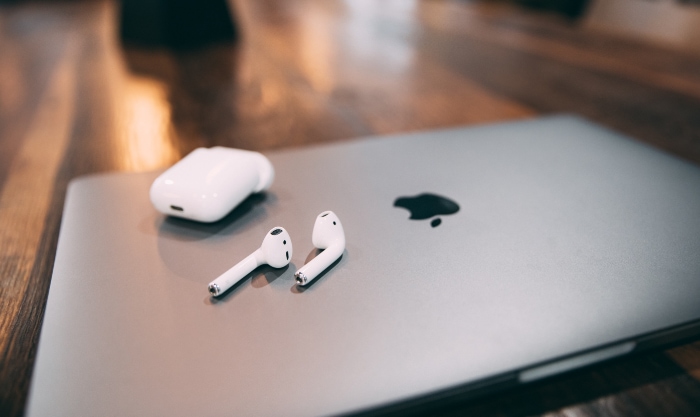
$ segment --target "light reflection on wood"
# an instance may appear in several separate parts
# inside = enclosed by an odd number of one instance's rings
[[[299,52],[300,56],[300,65],[304,74],[315,91],[322,93],[329,94],[333,89],[335,85],[332,66],[338,59],[333,56],[335,51],[330,38],[326,35],[329,31],[323,18],[315,13],[311,13],[305,20],[304,24],[300,26]]]
[[[296,83],[294,93],[308,95],[312,100],[329,101],[329,108],[353,108],[353,117],[345,116],[344,123],[350,122],[360,131],[366,129],[373,133],[385,133],[505,120],[532,116],[535,112],[526,106],[501,96],[434,60],[412,42],[417,34],[412,24],[422,10],[421,3],[381,3],[362,1],[307,9],[297,5],[288,5],[274,11],[274,24],[250,26],[251,40],[259,49],[273,51],[274,64],[291,74]],[[245,4],[243,15],[250,20],[261,19],[258,15],[269,12],[262,4]],[[339,10],[348,17],[339,22],[335,14]],[[287,25],[287,21],[295,21],[296,25]]]
[[[174,145],[173,137],[174,133],[171,123],[171,108],[168,100],[166,87],[163,83],[145,77],[129,76],[125,81],[122,96],[119,101],[122,109],[116,113],[120,119],[117,125],[120,130],[119,138],[122,142],[123,148],[122,161],[124,169],[131,171],[140,171],[157,169],[166,166],[179,159],[179,154]]]
[[[108,102],[109,113],[107,117],[110,122],[117,152],[116,156],[118,169],[128,171],[148,171],[166,167],[177,161],[181,156],[176,144],[174,131],[171,120],[171,106],[168,96],[169,92],[166,84],[159,80],[134,74],[128,70],[121,48],[116,39],[116,5],[112,3],[102,3],[102,9],[99,34],[102,39],[104,54],[103,61],[106,85],[104,89],[105,97]]]

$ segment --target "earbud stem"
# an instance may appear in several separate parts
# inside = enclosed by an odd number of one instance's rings
[[[264,257],[261,249],[259,249],[245,258],[211,282],[208,287],[211,294],[217,296],[223,293],[234,285],[258,267],[264,263]]]
[[[341,256],[345,248],[344,242],[336,242],[324,250],[313,259],[299,269],[295,274],[298,285],[303,286],[307,285],[315,279],[334,262]]]

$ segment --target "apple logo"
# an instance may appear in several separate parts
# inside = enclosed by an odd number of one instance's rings
[[[416,220],[422,220],[430,218],[437,215],[450,215],[459,211],[459,205],[455,202],[447,198],[438,195],[427,193],[423,193],[415,196],[399,197],[394,202],[394,207],[399,207],[407,209],[411,214],[409,219]],[[430,223],[433,228],[439,226],[442,220],[439,217],[432,220]]]

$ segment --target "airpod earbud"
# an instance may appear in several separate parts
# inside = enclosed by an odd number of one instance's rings
[[[300,268],[295,274],[295,278],[298,285],[303,286],[308,284],[312,281],[342,255],[345,249],[345,236],[343,227],[337,215],[331,211],[324,211],[316,219],[312,235],[312,242],[315,247],[324,251],[322,252],[308,263]]]
[[[208,285],[209,292],[214,296],[218,296],[227,290],[259,266],[266,264],[276,268],[281,268],[289,264],[291,258],[293,253],[292,242],[288,233],[283,227],[275,227],[267,233],[262,243],[261,247],[217,278]]]

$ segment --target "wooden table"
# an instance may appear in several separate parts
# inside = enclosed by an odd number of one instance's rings
[[[22,415],[25,403],[49,286],[67,182],[76,176],[103,171],[143,171],[166,167],[197,146],[221,145],[260,150],[344,140],[371,134],[393,133],[531,117],[556,112],[574,112],[700,164],[700,57],[587,30],[553,16],[536,14],[495,3],[486,4],[461,1],[266,1],[237,1],[234,10],[244,38],[235,46],[220,45],[197,51],[174,53],[121,48],[117,35],[117,5],[110,2],[30,3],[0,6],[0,353],[0,415]],[[592,367],[525,387],[434,409],[432,415],[597,415],[678,416],[700,415],[700,343],[691,341],[670,350],[643,354]]]

